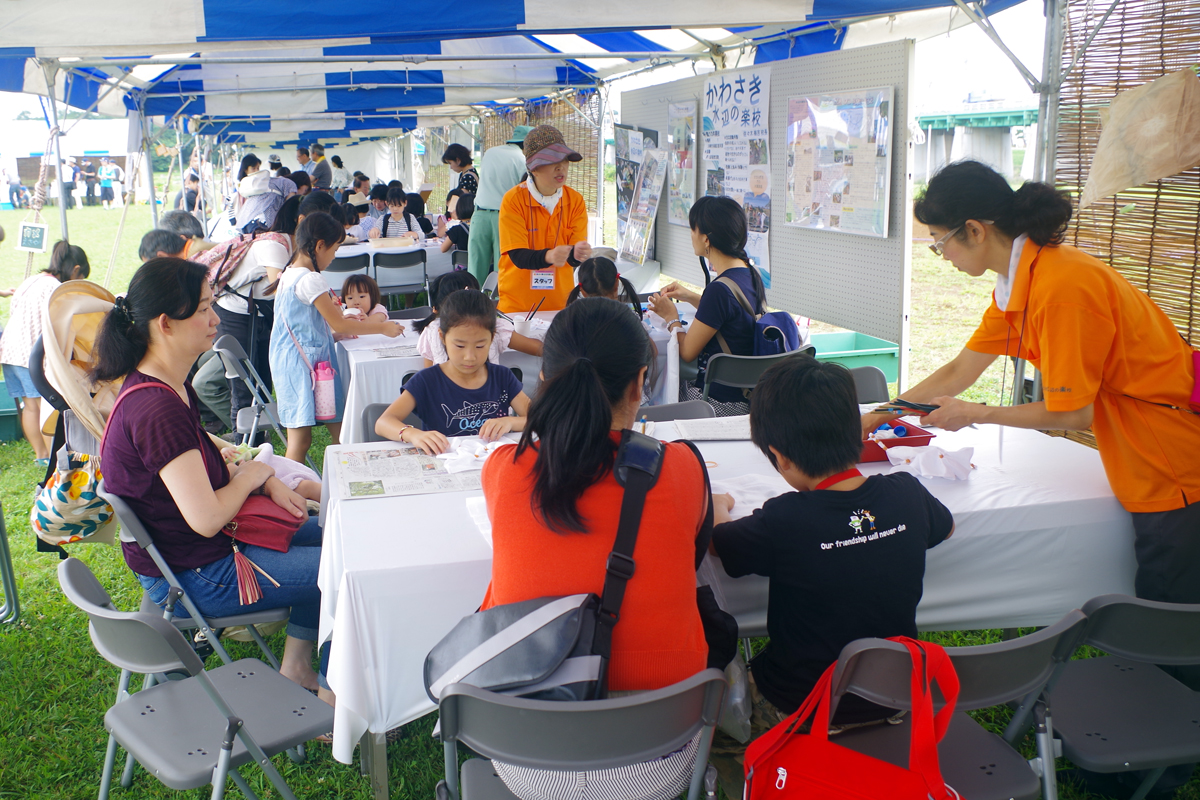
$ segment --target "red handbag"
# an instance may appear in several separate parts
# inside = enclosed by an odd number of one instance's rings
[[[830,742],[828,734],[832,679],[836,664],[830,666],[799,709],[746,748],[746,799],[751,800],[783,800],[794,798],[813,800],[875,800],[886,797],[890,800],[958,800],[959,794],[945,784],[939,770],[937,744],[944,736],[955,708],[959,685],[954,668],[941,646],[900,636],[889,640],[906,645],[913,659],[912,682],[911,738],[908,770]],[[935,682],[947,703],[934,715],[930,688]],[[794,732],[811,715],[813,724],[809,733]]]

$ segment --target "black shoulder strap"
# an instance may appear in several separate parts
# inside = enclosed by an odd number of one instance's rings
[[[624,489],[615,544],[608,559],[604,586],[601,598],[593,651],[606,658],[610,655],[612,630],[618,620],[627,582],[634,574],[635,564],[632,558],[648,491],[655,485],[660,474],[665,448],[663,443],[651,437],[625,429],[614,466],[614,475]]]
[[[388,223],[390,219],[391,214],[389,213],[383,216],[380,220],[380,233],[381,237],[386,238],[387,236],[387,229]]]

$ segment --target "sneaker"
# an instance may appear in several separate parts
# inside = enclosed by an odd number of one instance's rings
[[[39,458],[35,459],[35,465],[39,467],[45,468],[49,466],[51,460],[47,457],[48,458]]]

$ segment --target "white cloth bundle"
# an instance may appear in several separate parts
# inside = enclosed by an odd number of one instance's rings
[[[484,444],[478,437],[449,437],[450,447],[445,453],[440,454],[436,457],[444,460],[446,469],[450,474],[474,470],[481,470],[485,461],[490,454],[500,447],[511,443],[513,441],[504,439]]]
[[[970,447],[948,452],[936,446],[913,447],[907,446],[893,446],[886,450],[889,461],[894,465],[891,472],[908,472],[919,477],[938,477],[953,480],[966,479],[974,467],[971,461],[975,449]]]

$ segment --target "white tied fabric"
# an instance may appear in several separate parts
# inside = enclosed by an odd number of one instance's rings
[[[738,519],[748,516],[756,509],[762,507],[766,500],[794,490],[780,475],[754,474],[746,474],[738,477],[711,481],[713,494],[730,494],[734,500],[734,505],[729,511],[731,518]]]
[[[450,448],[444,453],[440,454],[436,457],[444,460],[446,469],[450,474],[474,470],[481,470],[487,458],[496,450],[502,446],[514,443],[513,438],[502,438],[496,441],[488,443],[483,442],[479,437],[453,437],[449,438]]]
[[[887,449],[887,456],[893,467],[890,472],[908,472],[919,477],[932,478],[944,478],[952,480],[966,480],[974,468],[971,461],[975,448],[969,447],[954,451],[947,451],[935,446],[914,447],[906,446],[895,446]]]

